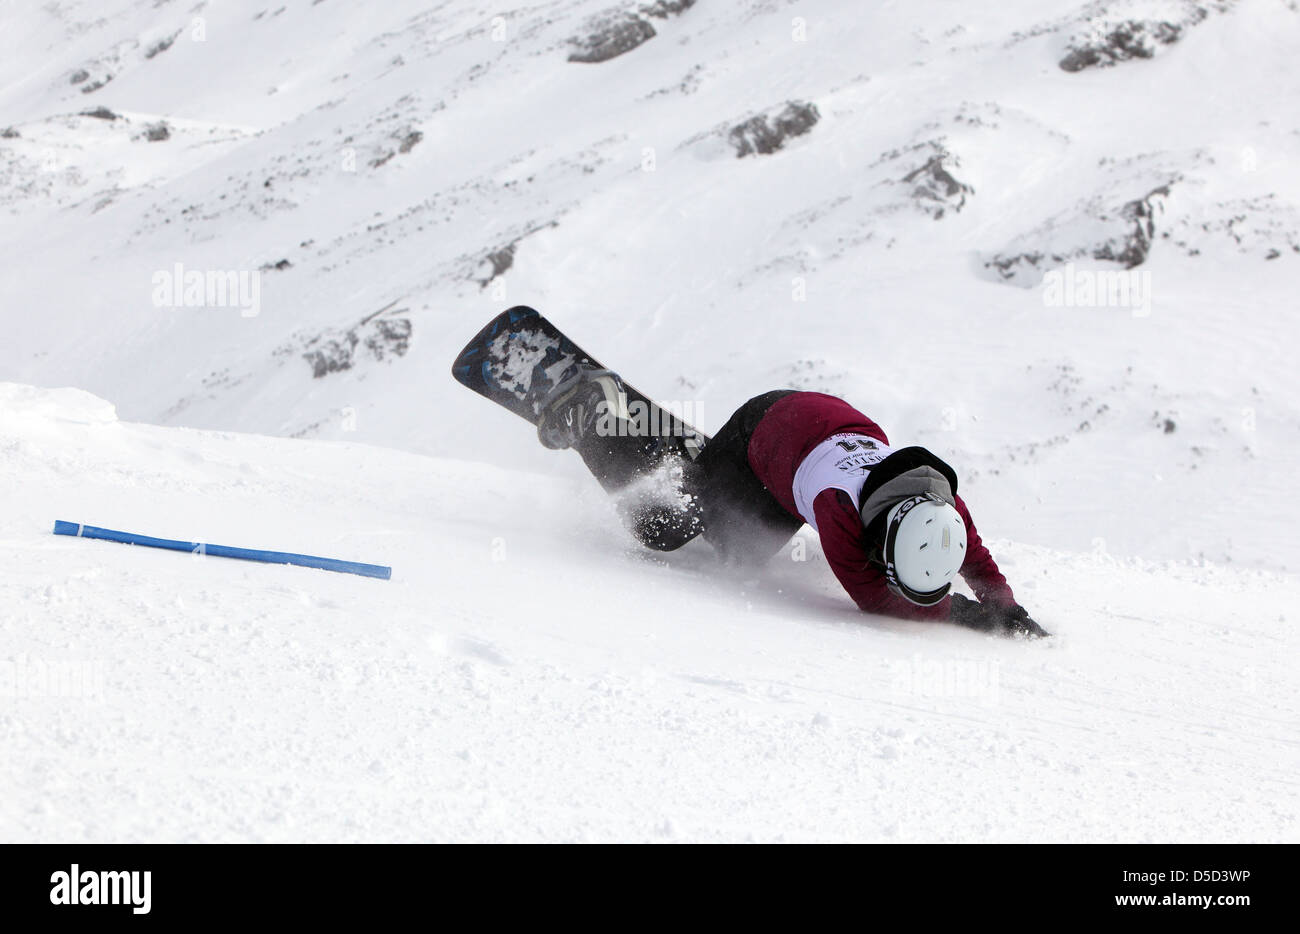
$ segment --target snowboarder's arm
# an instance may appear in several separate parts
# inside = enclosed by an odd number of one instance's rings
[[[973,522],[969,510],[959,494],[955,499],[955,505],[965,524],[967,535],[966,555],[960,572],[981,602],[1006,607],[1016,606],[1016,601],[1013,592],[989,551],[983,543]]]
[[[814,501],[814,510],[823,551],[834,574],[862,611],[910,619],[926,619],[943,620],[949,617],[949,600],[945,599],[934,606],[924,607],[914,604],[888,590],[883,571],[870,563],[864,541],[864,531],[857,509],[848,495],[840,490],[832,488],[821,492]]]
[[[1010,634],[1019,634],[1037,638],[1051,635],[1030,617],[1027,611],[1017,603],[1011,588],[978,534],[965,503],[957,495],[956,506],[965,523],[967,531],[967,554],[961,572],[979,599],[979,603],[968,600],[959,594],[954,594],[950,599],[952,620],[960,625],[983,630],[998,630]]]
[[[950,599],[952,621],[962,626],[986,632],[996,632],[1008,635],[1022,635],[1034,638],[1047,637],[1051,635],[1035,622],[1019,604],[1008,607],[972,601],[960,594],[953,594]]]

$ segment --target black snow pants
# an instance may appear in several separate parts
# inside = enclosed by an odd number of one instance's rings
[[[749,441],[762,418],[774,403],[797,390],[773,390],[750,399],[736,410],[715,436],[704,445],[697,458],[692,461],[678,438],[594,437],[578,449],[585,463],[606,489],[617,497],[625,524],[642,544],[659,551],[672,551],[701,534],[729,563],[760,563],[773,556],[804,523],[784,509],[751,470],[748,460]]]

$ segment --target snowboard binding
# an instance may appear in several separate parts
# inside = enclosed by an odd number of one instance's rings
[[[577,448],[584,440],[596,433],[598,420],[604,413],[609,418],[626,417],[626,391],[622,382],[613,371],[597,368],[585,363],[579,363],[572,374],[556,384],[538,404],[538,434],[540,442],[549,449]]]

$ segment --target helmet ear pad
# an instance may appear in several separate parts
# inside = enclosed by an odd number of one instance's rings
[[[930,492],[904,499],[887,512],[883,552],[886,580],[891,590],[915,604],[925,606],[936,604],[947,596],[965,558],[967,539],[964,521],[954,506],[935,493]]]

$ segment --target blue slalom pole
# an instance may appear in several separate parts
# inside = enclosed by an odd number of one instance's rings
[[[156,538],[132,533],[100,528],[56,519],[53,534],[97,539],[200,554],[278,564],[286,564],[354,574],[387,580],[391,578],[391,567],[307,555]]]

